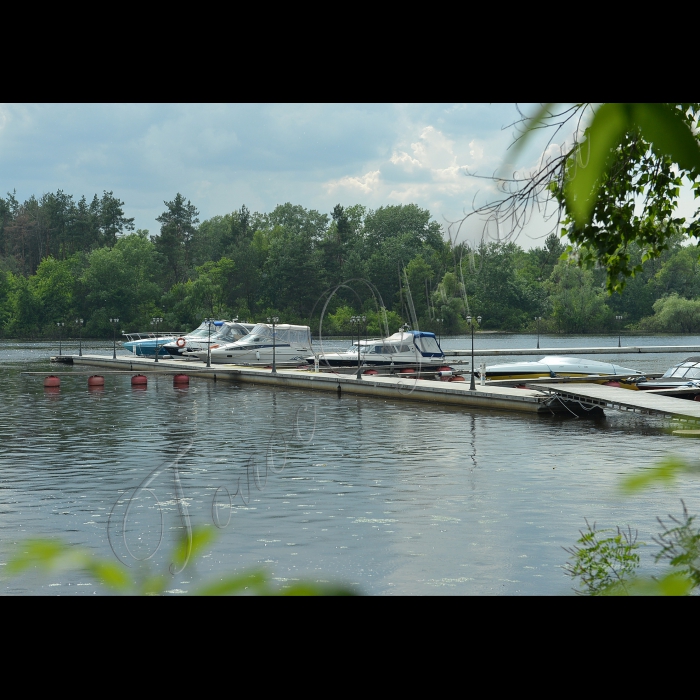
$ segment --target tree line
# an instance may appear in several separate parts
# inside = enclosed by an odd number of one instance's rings
[[[59,191],[19,202],[14,192],[0,199],[0,331],[3,337],[39,338],[56,336],[58,322],[65,323],[64,334],[82,317],[85,337],[111,337],[110,318],[119,318],[120,331],[149,330],[152,316],[164,317],[164,330],[186,330],[197,326],[205,316],[255,321],[275,314],[284,322],[310,324],[315,332],[324,306],[323,333],[349,334],[351,315],[365,314],[369,333],[380,333],[380,307],[384,308],[391,333],[404,323],[450,336],[468,332],[467,315],[482,316],[481,328],[517,332],[534,330],[538,316],[542,331],[568,333],[607,332],[620,328],[675,332],[700,331],[700,279],[697,250],[684,245],[680,232],[660,256],[642,265],[643,250],[631,248],[630,256],[637,256],[641,269],[620,294],[608,296],[605,289],[606,272],[603,268],[585,269],[561,258],[566,248],[554,233],[539,246],[526,251],[514,242],[484,242],[477,247],[453,243],[429,211],[414,204],[378,207],[336,205],[329,215],[286,202],[268,213],[251,212],[247,207],[200,222],[197,206],[179,193],[165,205],[157,235],[134,227],[134,220],[124,216],[123,202],[111,192],[78,199]],[[346,280],[356,280],[338,288],[329,301],[330,292]]]

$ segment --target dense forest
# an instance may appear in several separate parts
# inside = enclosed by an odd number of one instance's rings
[[[39,338],[57,336],[57,323],[64,322],[63,337],[77,334],[76,319],[85,319],[84,337],[112,337],[110,318],[119,317],[119,330],[149,330],[152,316],[164,317],[163,329],[186,330],[197,326],[205,316],[256,321],[275,314],[283,322],[310,324],[316,333],[321,311],[327,301],[323,333],[350,333],[349,318],[360,311],[368,317],[368,333],[380,332],[378,308],[385,307],[391,333],[405,322],[447,335],[467,332],[466,315],[481,315],[483,330],[532,331],[539,316],[543,332],[579,333],[630,330],[700,332],[700,276],[697,248],[681,244],[682,236],[674,237],[660,258],[647,262],[620,294],[605,294],[605,269],[585,270],[562,258],[566,245],[553,233],[540,246],[526,251],[513,242],[489,242],[474,248],[450,243],[441,225],[416,204],[387,206],[372,210],[360,205],[335,207],[329,215],[287,202],[268,213],[252,213],[246,208],[200,222],[197,207],[179,193],[165,205],[157,235],[134,227],[134,221],[124,216],[123,203],[113,192],[77,199],[60,191],[19,202],[14,193],[0,199],[0,332],[3,337]],[[632,261],[642,262],[643,251],[631,248]],[[348,280],[359,280],[340,287],[328,302],[329,290]]]

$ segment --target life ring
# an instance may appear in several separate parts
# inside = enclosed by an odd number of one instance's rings
[[[185,338],[181,337],[177,339],[176,344],[180,349],[186,345],[186,342]]]

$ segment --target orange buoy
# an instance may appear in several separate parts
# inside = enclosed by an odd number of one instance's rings
[[[400,374],[415,374],[415,370],[410,368],[404,368],[399,371]]]
[[[377,375],[378,373],[378,371],[373,369],[368,369],[363,372],[364,375]]]
[[[174,385],[182,386],[189,384],[189,376],[186,374],[174,374],[173,381]]]
[[[88,387],[103,387],[105,383],[103,376],[99,375],[93,375],[88,378]]]
[[[147,387],[147,376],[140,374],[131,377],[131,387]]]
[[[43,386],[48,388],[49,387],[60,387],[60,378],[54,375],[50,375],[44,378]]]
[[[462,382],[466,381],[463,376],[459,375],[456,375],[448,379],[448,381],[453,382]]]

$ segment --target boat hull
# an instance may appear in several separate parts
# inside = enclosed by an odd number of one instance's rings
[[[122,343],[122,346],[129,351],[138,356],[155,357],[156,351],[156,339],[152,340],[133,341]],[[168,351],[164,346],[171,341],[170,337],[163,340],[158,339],[158,357],[172,357]]]

